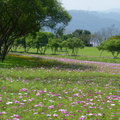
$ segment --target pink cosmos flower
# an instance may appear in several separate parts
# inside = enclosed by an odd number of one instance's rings
[[[47,116],[51,116],[51,114],[47,114]]]
[[[41,114],[45,114],[43,111]]]
[[[29,101],[33,101],[35,99],[32,98],[30,99],[27,100]]]
[[[64,94],[68,94],[68,92],[64,92]]]
[[[82,112],[79,110],[75,111],[78,112]]]
[[[16,101],[13,103],[20,103],[20,101]]]
[[[26,96],[24,97],[28,97],[30,96]]]
[[[56,117],[59,115],[57,114],[52,115],[55,117]]]
[[[75,93],[74,96],[79,96],[79,93]]]
[[[6,87],[2,87],[2,89],[6,89]]]
[[[82,116],[78,119],[80,120],[84,120],[85,118],[85,116]]]
[[[18,107],[12,106],[13,109],[16,109]]]
[[[16,116],[16,118],[23,118],[20,116]]]
[[[3,112],[1,113],[6,114],[8,113],[3,111]]]
[[[54,108],[54,105],[50,105],[52,106],[48,106],[48,109],[50,109]]]
[[[19,98],[23,98],[23,96],[19,96]]]
[[[47,91],[38,91],[36,94],[36,96],[38,96],[42,93],[45,93]]]
[[[27,91],[27,88],[23,88],[18,91]]]
[[[38,114],[38,112],[34,112],[36,113],[32,113],[34,114]]]
[[[39,96],[40,95],[39,91],[37,94],[36,92],[36,96]]]
[[[61,113],[65,113],[68,114],[67,110],[61,109],[57,110],[61,112]]]

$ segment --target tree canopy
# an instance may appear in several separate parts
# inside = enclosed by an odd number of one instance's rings
[[[105,50],[112,53],[113,57],[116,58],[117,58],[120,53],[120,35],[115,35],[117,36],[113,36],[111,37],[107,40],[103,42],[98,46],[97,47],[98,49],[104,51]]]
[[[70,55],[77,55],[78,53],[79,48],[82,49],[84,48],[84,44],[82,40],[75,37],[67,39],[67,47],[72,50],[72,54]],[[65,43],[64,42],[64,44],[65,44]]]
[[[90,40],[91,32],[87,30],[77,29],[73,32],[73,36],[82,40],[86,46],[90,46]]]
[[[68,13],[61,5],[61,3],[56,0],[0,0],[0,59],[2,62],[5,58],[5,57],[9,51],[15,39],[19,38],[19,37],[27,35],[29,33],[33,33],[38,31],[44,27],[48,27],[52,29],[53,29],[60,26],[66,26],[71,19],[71,17]]]

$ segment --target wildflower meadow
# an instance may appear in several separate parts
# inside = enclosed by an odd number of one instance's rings
[[[120,120],[120,63],[109,63],[88,61],[76,60],[78,59],[63,58],[51,56],[38,55],[28,54],[8,54],[6,60],[2,63],[0,63],[0,120]]]

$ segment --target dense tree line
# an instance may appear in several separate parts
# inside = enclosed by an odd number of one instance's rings
[[[79,47],[80,48],[84,48],[84,42],[80,39],[73,36],[69,37],[71,38],[63,39],[59,38],[61,37],[56,37],[56,35],[53,35],[55,34],[49,32],[45,32],[39,31],[40,32],[36,32],[36,34],[34,36],[30,34],[28,36],[22,37],[20,38],[15,40],[11,49],[11,51],[16,51],[18,47],[19,48],[22,48],[20,47],[24,48],[24,52],[29,52],[30,47],[31,48],[35,48],[37,50],[36,53],[40,53],[45,54],[45,53],[48,47],[49,48],[51,49],[53,54],[57,54],[56,53],[58,50],[58,48],[62,49],[63,47],[66,48],[66,52],[67,52],[69,48],[70,49],[72,50],[72,55],[77,55]]]
[[[18,39],[15,40],[13,45],[12,48],[13,51],[17,50],[17,47],[21,47],[24,48],[24,52],[28,52],[30,48],[34,48],[36,49],[36,53],[40,53],[45,54],[46,50],[49,48],[51,49],[52,53],[52,54],[56,54],[57,51],[58,53],[58,48],[60,49],[65,48],[65,49],[67,53],[69,48],[71,51],[71,55],[76,55],[78,54],[78,50],[84,48],[84,46],[88,46],[87,45],[83,39],[81,39],[80,35],[81,35],[83,31],[81,30],[76,30],[71,34],[63,35],[62,37],[58,36],[55,34],[48,32],[44,32],[40,31],[33,35],[31,34],[27,35],[29,36],[22,37]],[[98,49],[102,51],[101,54],[104,50],[111,52],[115,59],[116,58],[117,58],[120,53],[120,37],[118,34],[117,36],[113,36],[103,42],[101,42],[99,46],[97,46]],[[85,32],[87,33],[85,38],[84,39],[88,38],[87,35],[87,34],[90,35],[89,31]]]
[[[16,51],[17,47],[22,47],[24,48],[24,52],[28,52],[30,48],[36,48],[36,53],[40,53],[45,54],[45,53],[48,47],[49,48],[50,48],[52,52],[52,54],[56,54],[56,53],[58,50],[58,48],[62,49],[64,47],[66,50],[67,53],[70,48],[72,52],[71,55],[77,55],[78,53],[79,48],[84,48],[84,46],[90,46],[90,38],[91,32],[87,30],[83,30],[79,29],[75,30],[73,33],[64,35],[64,30],[62,26],[60,27],[58,28],[60,29],[56,29],[54,33],[49,32],[45,32],[41,31],[35,33],[34,35],[30,34],[28,36],[22,37],[18,39],[15,40],[11,50],[14,51]]]

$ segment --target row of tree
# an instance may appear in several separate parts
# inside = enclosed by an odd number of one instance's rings
[[[48,47],[51,48],[53,54],[57,54],[56,53],[58,50],[58,48],[62,49],[64,47],[66,48],[66,52],[67,52],[69,48],[70,49],[72,50],[72,55],[77,55],[79,47],[80,48],[84,48],[84,44],[85,42],[79,38],[78,38],[71,34],[72,35],[65,35],[61,38],[62,37],[57,37],[57,36],[49,32],[45,32],[39,31],[38,33],[37,31],[35,35],[33,35],[29,34],[29,35],[25,37],[21,37],[21,38],[15,40],[11,49],[12,51],[16,51],[18,47],[22,47],[24,48],[24,52],[28,52],[30,48],[36,48],[37,52],[38,54],[38,52],[44,54],[45,54],[46,51]]]
[[[82,30],[78,29],[71,34],[63,35],[62,33],[61,35],[62,31],[58,30],[56,35],[52,33],[48,32],[44,32],[40,31],[35,33],[34,36],[30,34],[29,35],[25,37],[21,37],[21,38],[15,40],[13,45],[12,50],[16,51],[17,47],[23,47],[25,52],[28,52],[30,48],[35,48],[37,49],[37,53],[39,52],[43,54],[45,54],[46,51],[48,47],[51,48],[53,54],[57,54],[56,53],[58,50],[58,48],[62,49],[63,47],[66,48],[66,53],[70,48],[72,51],[72,55],[77,55],[78,53],[79,48],[84,48],[84,46],[90,46],[90,39],[92,35],[91,35],[90,31],[86,30]],[[101,55],[103,51],[106,50],[110,52],[111,52],[115,59],[116,58],[117,58],[120,52],[120,36],[118,35],[114,36],[110,35],[113,37],[108,37],[108,40],[107,38],[102,41],[97,47],[100,50],[102,50]],[[59,33],[60,32],[60,35]]]

